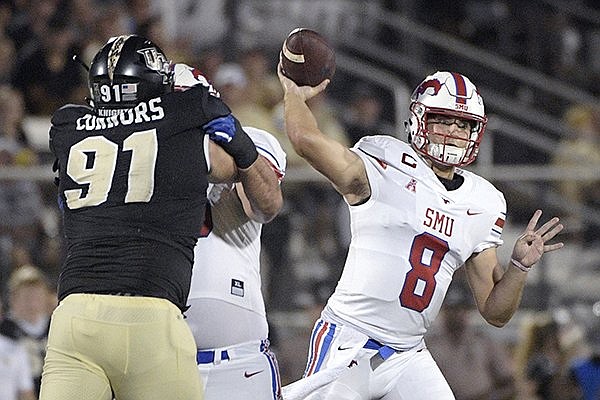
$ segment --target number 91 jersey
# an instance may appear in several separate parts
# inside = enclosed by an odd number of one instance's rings
[[[350,325],[374,339],[400,350],[406,350],[418,345],[439,311],[454,273],[472,254],[502,244],[501,235],[505,219],[506,205],[503,195],[483,178],[464,170],[456,170],[465,180],[456,190],[447,190],[424,160],[407,144],[393,137],[371,136],[361,139],[352,150],[361,157],[365,165],[371,189],[371,196],[366,203],[350,207],[352,239],[343,273],[334,293],[328,302],[325,313],[334,320]]]
[[[103,235],[120,230],[135,232],[141,225],[186,236],[197,232],[202,222],[197,209],[189,211],[190,205],[182,206],[191,199],[200,207],[205,200],[207,168],[203,148],[204,133],[200,127],[214,118],[229,114],[229,109],[221,100],[208,94],[203,86],[187,92],[170,93],[138,104],[135,108],[127,109],[108,117],[98,117],[89,107],[67,105],[54,113],[50,135],[50,146],[59,162],[59,193],[63,202],[67,237],[74,238]],[[95,223],[83,227],[91,218]],[[185,214],[186,218],[177,216]]]
[[[69,254],[64,263],[59,284],[59,299],[73,292],[94,293],[127,292],[169,299],[183,309],[188,294],[194,246],[202,225],[202,217],[206,203],[207,165],[204,150],[206,137],[201,126],[215,118],[230,114],[229,108],[203,85],[186,91],[169,93],[140,103],[111,116],[99,117],[90,107],[71,105],[64,106],[53,115],[50,133],[50,147],[57,159],[59,178],[59,200],[64,219],[65,234],[69,243]],[[118,274],[129,276],[116,283]]]

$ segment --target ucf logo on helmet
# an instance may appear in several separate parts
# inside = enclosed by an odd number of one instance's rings
[[[163,54],[157,51],[157,49],[153,47],[148,47],[150,48],[141,49],[136,52],[144,56],[145,62],[148,68],[157,72],[163,76],[163,83],[168,83],[169,76],[170,70],[170,64]]]

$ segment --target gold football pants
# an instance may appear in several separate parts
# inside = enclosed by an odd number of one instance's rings
[[[195,360],[196,350],[194,339],[179,309],[168,300],[146,297],[98,295],[90,294],[74,294],[66,297],[53,312],[48,341],[48,347],[43,370],[40,400],[110,400],[114,397],[120,400],[201,400],[203,396]]]

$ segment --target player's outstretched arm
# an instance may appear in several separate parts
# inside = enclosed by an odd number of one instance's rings
[[[345,197],[350,204],[356,204],[370,195],[370,189],[364,164],[358,155],[342,144],[328,137],[320,131],[314,116],[305,102],[323,91],[329,83],[329,79],[324,81],[316,87],[305,86],[299,87],[294,82],[283,75],[279,63],[278,70],[278,75],[284,91],[284,112],[285,130],[296,152],[302,157],[314,168],[323,175],[333,184],[337,191]]]
[[[544,253],[557,250],[563,247],[563,242],[549,243],[564,229],[557,216],[552,218],[541,226],[537,227],[542,211],[538,209],[533,215],[528,224],[524,233],[519,237],[515,243],[510,261],[503,274],[498,272],[501,268],[497,256],[495,248],[487,249],[471,257],[465,265],[468,279],[474,294],[479,311],[487,322],[498,327],[504,326],[512,317],[516,311],[520,303],[528,272],[540,260]]]

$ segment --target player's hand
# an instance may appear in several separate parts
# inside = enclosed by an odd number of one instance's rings
[[[561,242],[550,244],[546,243],[551,240],[559,233],[563,230],[564,226],[560,223],[558,217],[554,217],[538,228],[536,227],[542,214],[542,210],[536,210],[529,222],[524,233],[519,237],[515,243],[512,254],[512,259],[520,263],[527,268],[531,267],[538,262],[544,253],[560,249],[565,245]]]
[[[302,101],[306,101],[320,93],[327,87],[331,80],[326,79],[317,86],[313,87],[309,86],[298,86],[295,82],[288,78],[282,73],[281,54],[279,63],[277,67],[277,72],[278,76],[283,88],[284,93],[293,93],[300,97]]]

